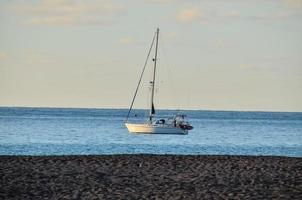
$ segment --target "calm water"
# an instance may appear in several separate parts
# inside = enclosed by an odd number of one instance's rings
[[[260,112],[237,112],[215,111],[181,111],[189,117],[194,129],[187,135],[157,135],[129,134],[123,125],[123,121],[127,111],[122,109],[69,109],[47,108],[1,108],[0,109],[0,155],[47,155],[92,154],[150,153],[155,154],[211,154],[244,155],[273,155],[302,157],[302,113]],[[175,111],[159,111],[160,116],[170,116]],[[136,110],[137,118],[142,118],[146,112],[142,110]]]

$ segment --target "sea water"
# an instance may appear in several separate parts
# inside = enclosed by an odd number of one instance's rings
[[[212,155],[262,155],[285,156],[302,157],[302,113],[284,112],[250,112],[216,111],[184,111],[160,110],[157,114],[163,117],[170,116],[179,112],[187,116],[194,128],[188,135],[137,134],[129,134],[123,122],[127,113],[127,109],[98,109],[42,108],[24,108],[0,107],[0,155],[62,155],[137,154],[143,153],[154,154]],[[135,121],[145,119],[147,114],[145,110],[134,110],[131,115],[131,120]]]

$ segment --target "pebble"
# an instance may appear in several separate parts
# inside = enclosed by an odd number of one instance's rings
[[[259,156],[202,156],[160,155],[102,155],[98,156],[0,156],[0,199],[128,199],[291,199],[302,199],[302,158]]]

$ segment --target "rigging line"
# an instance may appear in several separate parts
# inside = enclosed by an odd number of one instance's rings
[[[141,81],[146,67],[147,65],[148,60],[153,46],[155,39],[156,34],[155,34],[152,41],[149,51],[147,55],[147,57],[145,61],[143,69],[141,73],[140,78],[138,82],[138,84],[135,91],[134,96],[131,103],[129,110],[127,114],[127,116],[125,120],[125,122],[127,122],[131,111],[136,97]]]

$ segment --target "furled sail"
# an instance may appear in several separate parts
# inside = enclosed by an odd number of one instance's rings
[[[152,102],[152,107],[151,114],[155,114],[154,104]]]

